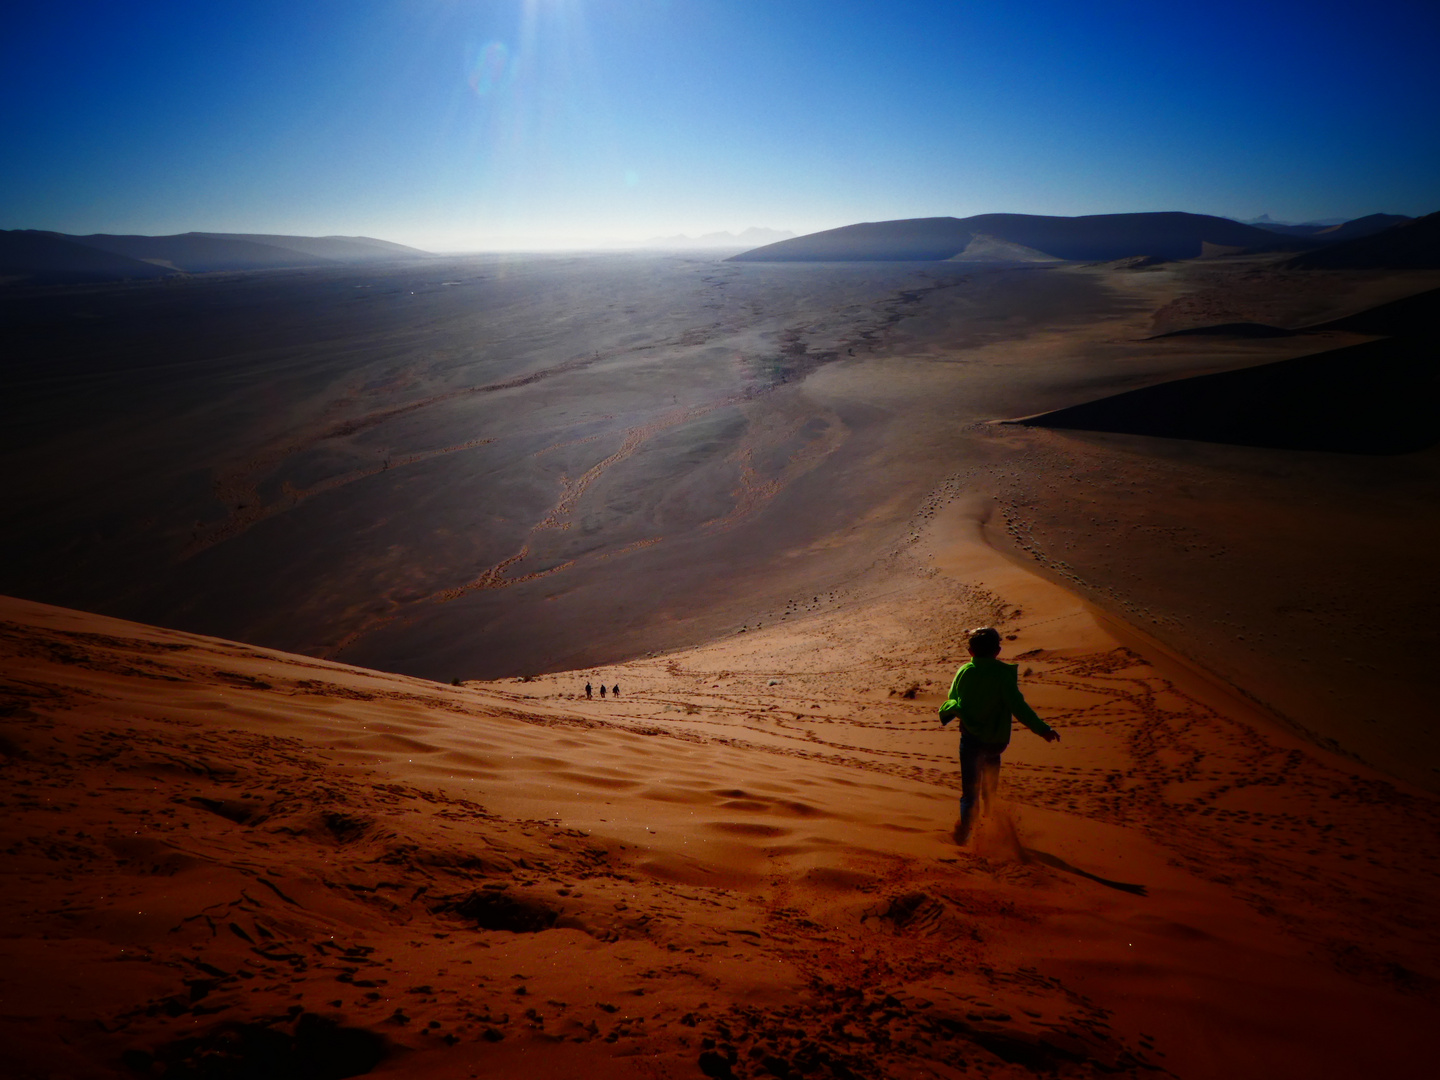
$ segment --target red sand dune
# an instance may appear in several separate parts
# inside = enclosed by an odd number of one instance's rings
[[[1423,1075],[1430,1061],[1440,955],[1432,918],[1440,820],[1438,802],[1303,744],[1151,642],[996,555],[988,545],[984,505],[935,503],[915,544],[846,595],[818,594],[772,620],[704,647],[593,671],[457,688],[15,600],[2,601],[4,934],[0,939],[0,1072],[9,1077],[213,1076],[245,1062],[260,1075],[345,1075],[374,1063],[374,1074],[414,1077],[915,1077],[1153,1075],[1208,1077]],[[998,624],[1033,703],[1064,735],[1054,747],[1019,732],[1004,765],[1002,799],[971,848],[954,847],[955,740],[933,717],[969,624]],[[620,699],[584,701],[585,679],[620,685]]]

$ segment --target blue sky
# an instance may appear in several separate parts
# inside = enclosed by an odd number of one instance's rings
[[[587,243],[766,226],[806,232],[862,220],[1002,211],[1061,214],[1175,210],[1292,220],[1440,210],[1440,4],[1383,0],[1367,3],[943,2],[852,0],[248,0],[237,5],[138,0],[129,3],[10,4],[0,20],[0,125],[8,162],[0,174],[0,227],[157,234],[193,230],[375,235],[438,250]]]

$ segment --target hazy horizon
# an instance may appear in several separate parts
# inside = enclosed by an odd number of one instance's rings
[[[1118,2],[1092,6],[910,3],[879,9],[863,4],[528,0],[283,4],[269,0],[221,10],[155,0],[122,8],[92,3],[16,11],[7,19],[0,113],[12,167],[0,181],[0,227],[158,235],[197,231],[375,236],[435,251],[596,247],[759,227],[804,234],[859,221],[1001,212],[1065,215],[1168,210],[1289,221],[1432,212],[1440,203],[1440,137],[1430,119],[1440,80],[1428,58],[1440,33],[1440,12],[1400,0],[1354,8],[1287,3],[1210,5],[1203,11],[1156,10]]]
[[[790,230],[776,230],[759,225],[709,233],[683,233],[666,236],[650,236],[640,240],[612,236],[584,239],[573,237],[497,237],[484,244],[469,245],[453,241],[426,246],[416,243],[408,243],[427,254],[448,257],[573,253],[617,254],[630,252],[640,254],[676,254],[744,250],[769,244],[784,238],[808,235]],[[221,233],[217,230],[197,228],[180,233],[128,235],[174,236],[188,233],[260,237],[284,235],[328,239],[366,238],[404,244],[393,237],[361,232],[324,234],[278,233],[274,230],[258,230],[236,233]],[[1301,222],[1269,218],[1270,225],[1337,225],[1356,218],[1332,217]],[[100,230],[90,234],[60,234],[73,236],[96,235],[124,235],[111,230]],[[745,238],[745,233],[775,233],[770,237]],[[1216,215],[1247,224],[1252,222],[1228,215]],[[935,217],[954,217],[958,215],[928,215]]]

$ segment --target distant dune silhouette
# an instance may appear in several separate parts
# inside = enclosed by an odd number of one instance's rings
[[[1187,259],[1202,255],[1205,243],[1232,250],[1275,251],[1311,246],[1309,239],[1286,236],[1223,218],[1177,212],[1058,217],[1016,214],[985,214],[962,219],[944,217],[860,223],[775,243],[731,257],[735,261],[945,261],[964,251],[979,235],[1063,260],[1100,261],[1145,255],[1162,259]]]
[[[1392,226],[1382,231],[1295,256],[1283,264],[1286,268],[1307,269],[1425,269],[1440,268],[1440,212]]]
[[[1388,229],[1415,220],[1405,215],[1373,214],[1338,225],[1323,227],[1313,235],[1328,242],[1354,239],[1378,233]]]
[[[1423,450],[1440,442],[1440,391],[1435,378],[1435,328],[1433,314],[1440,290],[1430,291],[1305,329],[1390,335],[1384,339],[1241,370],[1190,377],[1135,390],[1021,420],[1025,425],[1123,433],[1272,448],[1367,454],[1396,454]],[[1291,332],[1254,324],[1231,324],[1189,332],[1234,332],[1238,326],[1282,334]]]
[[[962,220],[950,217],[931,218],[861,223],[781,241],[733,256],[729,261],[849,261],[860,260],[935,261],[948,259],[963,250],[973,238],[977,229],[972,229]]]
[[[1254,221],[1249,223],[1269,231],[1295,236],[1313,237],[1326,242],[1332,242],[1357,238],[1374,234],[1399,224],[1413,220],[1409,216],[1377,213],[1339,224],[1310,223],[1293,225],[1266,221]]]
[[[85,245],[60,234],[30,230],[0,231],[0,277],[42,278],[46,280],[65,283],[78,283],[136,278],[158,278],[168,273],[165,269],[133,258]]]
[[[163,277],[168,274],[275,269],[428,258],[429,253],[402,245],[366,237],[309,237],[272,235],[189,233],[166,236],[96,234],[80,236],[30,230],[0,232],[0,276],[44,283],[74,283]]]
[[[92,247],[188,272],[206,272],[282,268],[334,263],[334,260],[247,239],[235,239],[188,233],[170,236],[156,236],[96,234],[76,237],[76,241]]]
[[[193,235],[226,240],[235,240],[267,245],[337,262],[362,262],[431,257],[430,253],[398,243],[362,236],[335,236],[315,237],[268,234],[197,233]]]

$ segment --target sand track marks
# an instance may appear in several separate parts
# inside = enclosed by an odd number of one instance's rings
[[[1427,915],[1440,874],[1440,857],[1417,837],[1440,836],[1440,806],[1386,782],[1357,775],[1342,762],[1290,744],[1208,704],[1130,649],[1119,646],[1080,654],[1029,650],[1017,657],[1026,673],[1026,695],[1064,735],[1063,754],[1027,760],[1030,735],[1020,730],[1002,773],[1002,797],[1015,811],[1013,834],[996,848],[1016,874],[1069,878],[1084,887],[1142,896],[1156,883],[1103,871],[1072,851],[1055,850],[1027,835],[1027,807],[1140,831],[1187,873],[1221,888],[1353,979],[1424,1000],[1440,1001],[1440,935]],[[921,784],[948,793],[959,788],[952,741],[943,753],[933,753],[934,703],[855,698],[855,685],[887,685],[880,657],[847,671],[827,666],[818,648],[829,629],[806,630],[818,643],[806,653],[815,670],[786,669],[757,634],[701,650],[684,663],[674,658],[630,662],[617,674],[627,696],[598,715],[583,703],[565,707],[602,724],[754,754]],[[774,808],[760,810],[738,789],[711,813],[732,821],[739,809],[779,828],[789,824]]]
[[[282,483],[280,498],[266,504],[257,486],[252,483],[226,484],[222,494],[217,481],[217,493],[221,493],[222,501],[233,502],[235,507],[227,518],[212,527],[197,529],[179,555],[181,562],[211,547],[237,536],[270,517],[293,510],[311,498],[384,473],[493,443],[492,438],[476,438],[458,444],[410,454],[386,457],[381,463],[351,470],[303,488],[297,488],[287,480]]]
[[[266,505],[260,496],[259,485],[293,457],[326,442],[343,439],[434,406],[470,396],[489,394],[529,386],[547,379],[583,370],[607,358],[595,353],[500,381],[451,389],[399,405],[355,415],[317,419],[308,430],[290,433],[241,465],[219,475],[212,486],[217,500],[229,510],[224,520],[196,532],[179,556],[182,560],[240,534],[269,517],[295,508],[308,498],[389,470],[490,443],[494,439],[478,438],[435,450],[388,457],[376,466],[359,468],[299,490],[285,484],[282,498]],[[332,403],[328,411],[344,413],[357,390],[345,399]]]
[[[477,591],[505,589],[560,574],[582,565],[623,556],[665,542],[665,535],[642,537],[611,549],[591,552],[521,573],[515,572],[536,557],[537,539],[546,532],[570,530],[580,501],[599,479],[637,454],[659,435],[692,422],[721,409],[747,405],[752,399],[747,395],[734,395],[718,401],[670,410],[652,421],[623,430],[618,448],[575,477],[561,474],[559,496],[514,553],[486,568],[467,581],[438,590],[395,609],[365,616],[360,624],[319,654],[334,658],[371,633],[405,616],[405,610],[419,605],[452,602]],[[739,482],[733,492],[734,506],[729,512],[697,527],[700,533],[709,535],[735,528],[761,510],[795,480],[817,466],[843,443],[849,432],[834,415],[791,414],[763,415],[730,460],[740,468]],[[764,480],[755,464],[756,455],[778,453],[784,461],[776,474]],[[598,440],[601,435],[557,443],[538,451],[537,455]]]
[[[566,530],[570,528],[577,504],[586,492],[604,473],[632,456],[657,434],[696,419],[732,402],[727,401],[673,410],[646,424],[624,430],[619,448],[575,478],[562,475],[560,496],[543,518],[532,527],[529,538],[515,554],[487,569],[468,582],[436,592],[429,599],[434,602],[449,602],[476,590],[502,588],[548,576],[572,567],[582,560],[566,560],[557,565],[512,578],[508,576],[510,570],[531,557],[531,543],[537,535],[548,530]],[[664,537],[654,537],[633,542],[625,547],[632,551],[661,542]],[[567,444],[558,444],[539,453],[544,453]],[[610,558],[620,552],[610,552]]]

